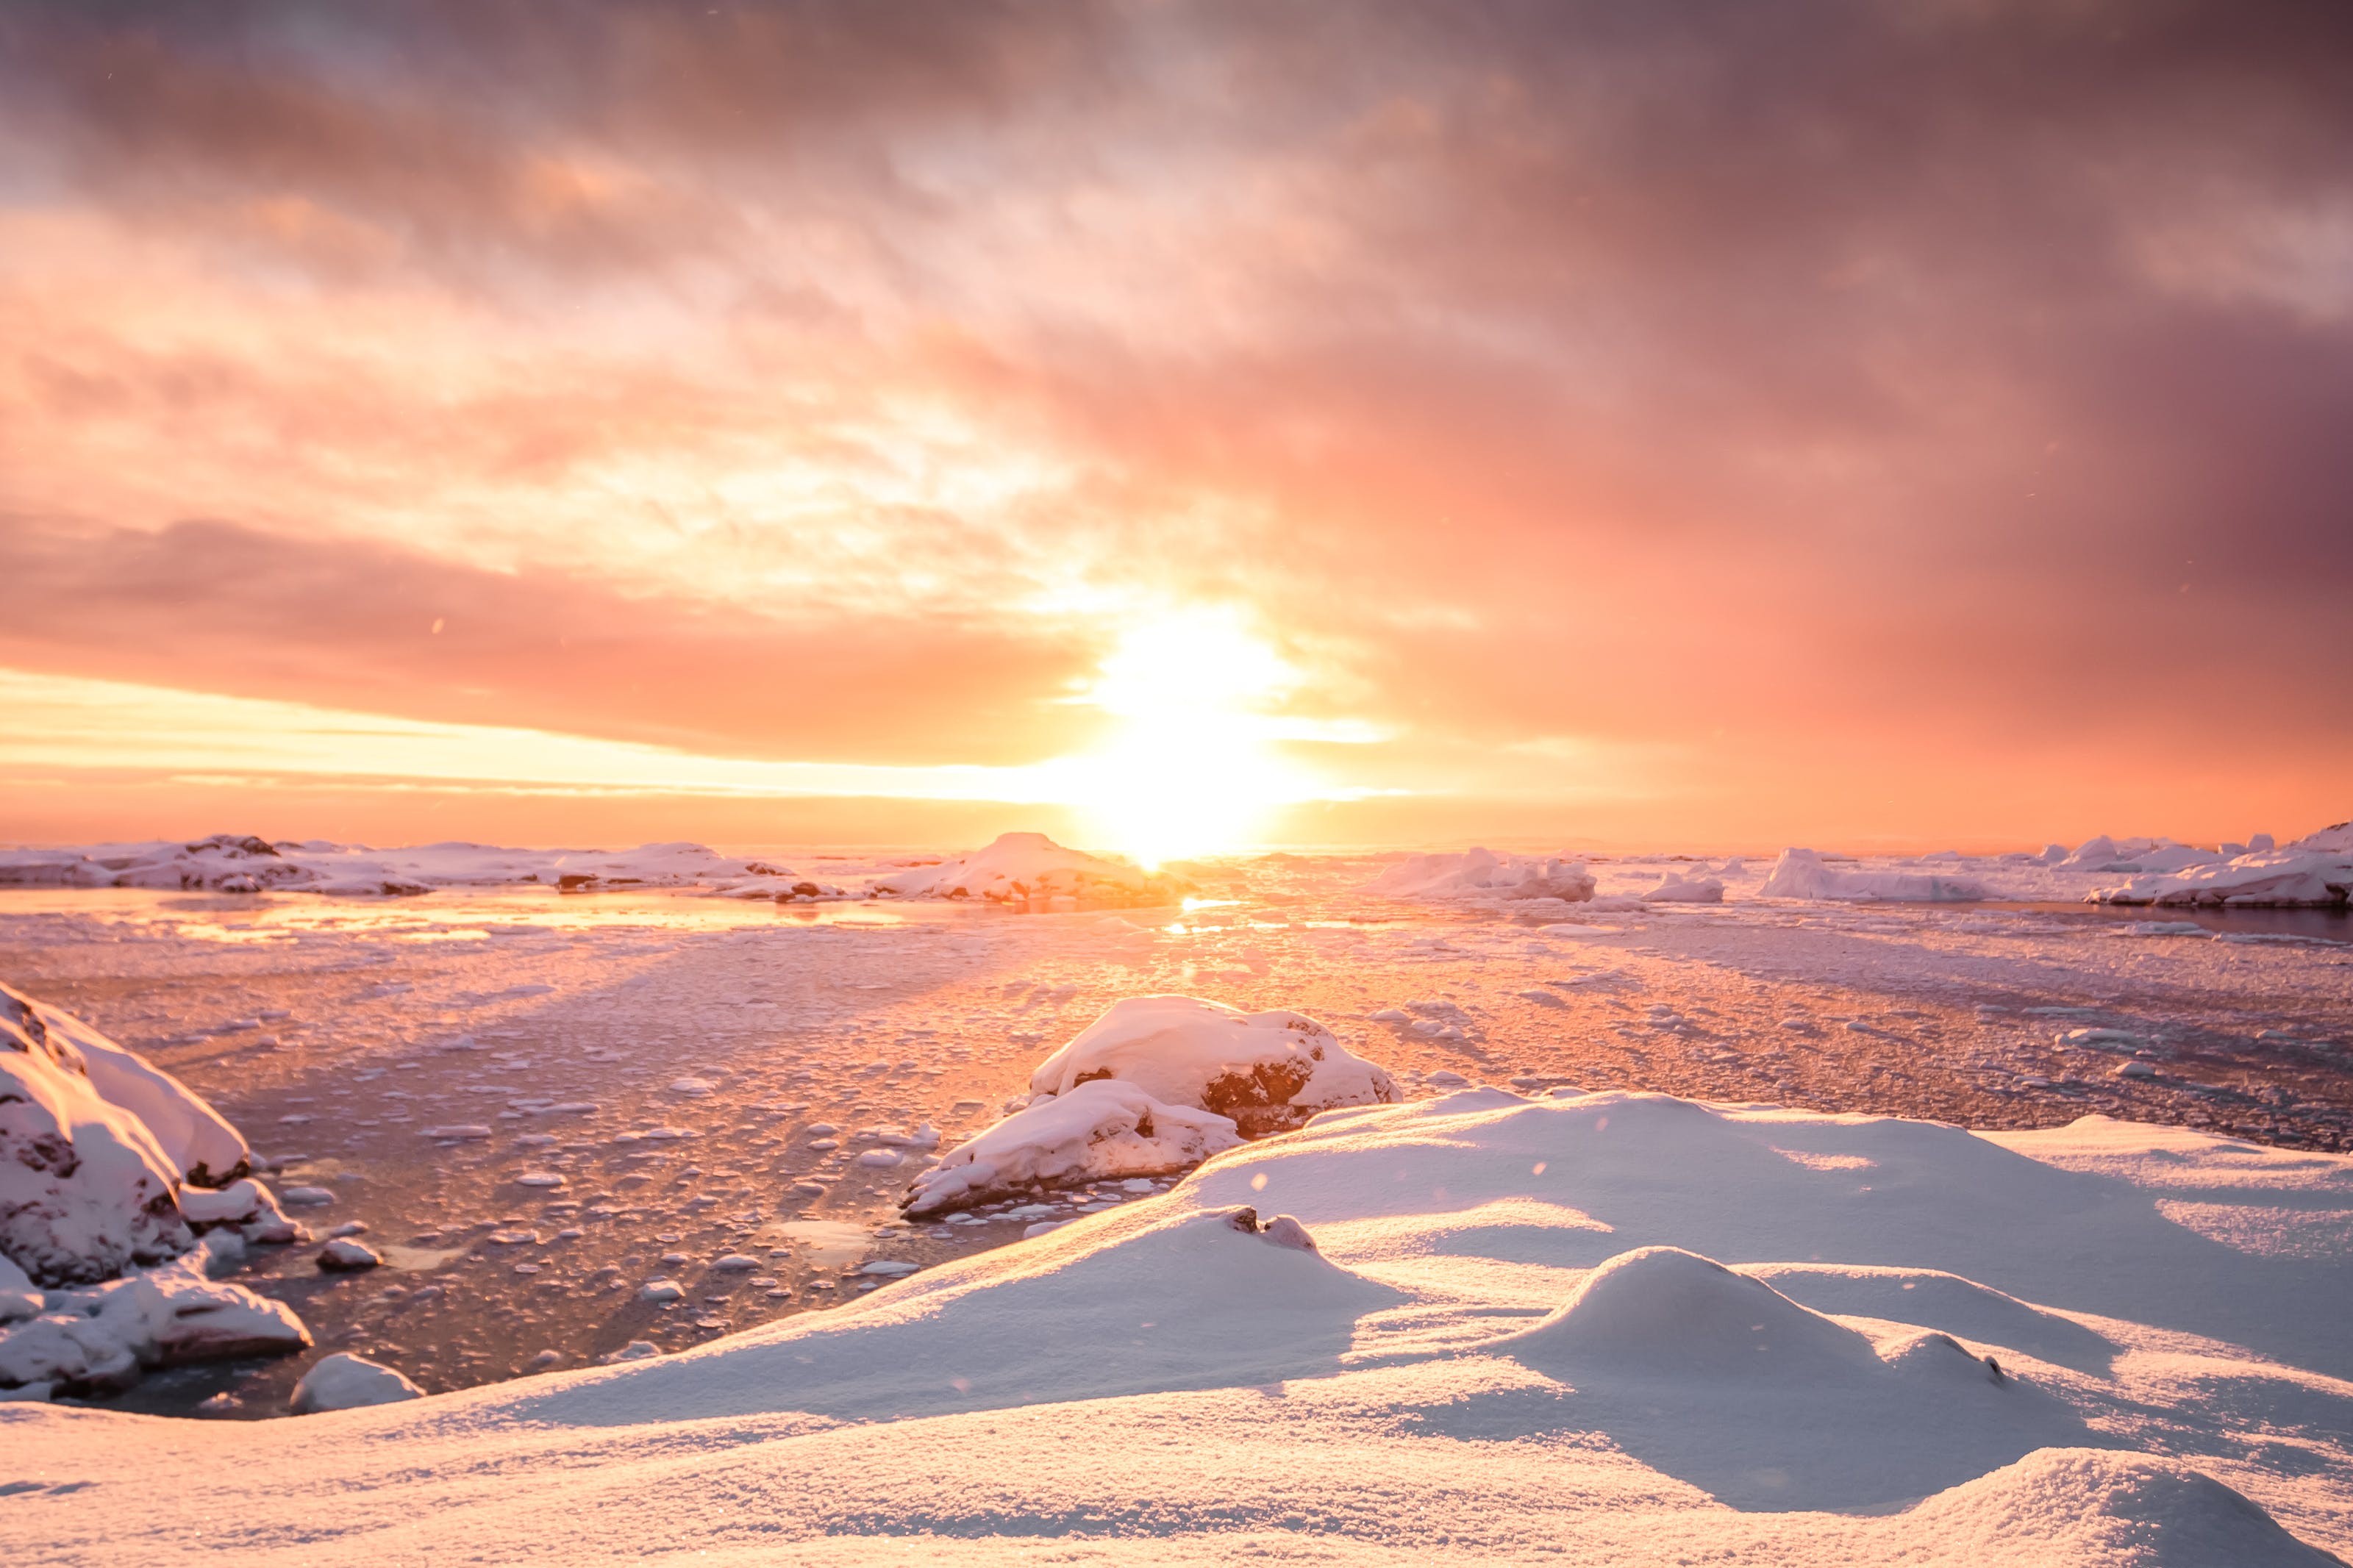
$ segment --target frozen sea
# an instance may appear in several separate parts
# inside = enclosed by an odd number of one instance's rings
[[[942,1225],[901,1222],[892,1136],[932,1124],[948,1146],[995,1120],[1038,1060],[1121,996],[1170,992],[1313,1014],[1422,1097],[1470,1083],[1661,1090],[1697,1099],[1929,1118],[1984,1128],[2052,1127],[2095,1111],[2308,1149],[2353,1149],[2353,921],[2326,911],[2150,911],[2063,904],[1810,904],[1763,901],[1736,875],[1727,903],[1602,911],[1546,901],[1472,907],[1401,903],[1364,893],[1373,860],[1267,855],[1196,868],[1201,897],[1162,909],[1018,910],[919,902],[772,905],[681,893],[439,892],[404,900],[47,889],[0,889],[0,976],[87,1019],[181,1077],[245,1131],[286,1187],[321,1188],[332,1201],[290,1211],[318,1232],[355,1223],[391,1266],[359,1275],[320,1274],[313,1246],[267,1250],[238,1281],[293,1304],[321,1342],[307,1356],[172,1370],[104,1403],[116,1409],[229,1417],[273,1416],[317,1354],[358,1350],[438,1392],[593,1363],[638,1340],[677,1350],[784,1316],[826,1310],[909,1270],[1017,1239],[1032,1225],[1136,1200],[1150,1184],[1112,1184]],[[1594,859],[1605,893],[1652,884],[1672,861]],[[811,875],[849,882],[880,860],[778,847]],[[687,1288],[677,1301],[641,1300],[640,1283],[661,1275]]]

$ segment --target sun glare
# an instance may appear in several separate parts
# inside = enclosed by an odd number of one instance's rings
[[[1082,699],[1114,716],[1115,728],[1101,746],[1071,762],[1071,798],[1082,808],[1097,840],[1150,867],[1176,858],[1239,848],[1256,841],[1274,806],[1315,794],[1312,782],[1271,749],[1266,709],[1297,680],[1297,673],[1229,610],[1203,608],[1167,616],[1130,629],[1102,664],[1100,678]]]

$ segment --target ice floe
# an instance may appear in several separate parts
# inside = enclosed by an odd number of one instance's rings
[[[1553,900],[1580,902],[1593,898],[1597,881],[1583,862],[1572,858],[1501,855],[1481,847],[1465,851],[1409,856],[1383,869],[1366,885],[1367,892],[1402,900]]]
[[[1880,869],[1846,868],[1832,864],[1820,852],[1809,848],[1786,848],[1760,889],[1763,897],[1813,900],[1971,901],[1995,897],[1984,882],[1971,878]]]

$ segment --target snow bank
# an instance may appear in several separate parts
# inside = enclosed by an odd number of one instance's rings
[[[189,1257],[88,1289],[48,1291],[42,1309],[0,1331],[0,1389],[17,1399],[115,1392],[137,1381],[145,1370],[195,1362],[291,1352],[311,1344],[311,1338],[293,1310],[239,1286],[206,1279],[200,1258]],[[10,1281],[0,1276],[0,1307],[5,1307]]]
[[[193,842],[160,841],[0,851],[0,885],[121,887],[247,893],[284,889],[342,895],[411,895],[445,888],[535,884],[575,892],[643,887],[708,887],[734,895],[817,900],[857,895],[800,878],[787,867],[723,856],[693,842],[650,844],[629,850],[514,848],[456,841],[385,850],[320,840],[272,842],[254,836],[221,834]]]
[[[1064,1094],[1040,1099],[957,1147],[913,1181],[902,1203],[909,1214],[934,1213],[1057,1184],[1157,1174],[1182,1170],[1243,1142],[1232,1120],[1192,1107],[1165,1103],[1133,1083],[1103,1078],[1076,1085]]]
[[[1416,855],[1387,868],[1366,885],[1367,892],[1404,900],[1522,900],[1546,898],[1581,902],[1593,897],[1595,879],[1582,863],[1568,858],[1501,856],[1482,847],[1461,852]]]
[[[877,895],[1015,902],[1067,897],[1089,904],[1147,905],[1176,901],[1191,889],[1180,879],[1060,846],[1039,832],[1006,833],[984,848],[874,879],[871,887]]]
[[[2051,1131],[1979,1135],[1949,1126],[1614,1092],[1533,1100],[1485,1088],[1410,1104],[1361,1106],[1219,1154],[1171,1192],[1081,1218],[1034,1240],[935,1265],[829,1311],[803,1314],[684,1352],[438,1395],[401,1407],[243,1428],[234,1467],[171,1464],[185,1427],[85,1410],[0,1410],[0,1430],[42,1462],[0,1517],[0,1555],[126,1561],[195,1514],[234,1520],[240,1557],[260,1562],[484,1556],[599,1562],[616,1549],[849,1563],[897,1553],[1008,1564],[1046,1552],[1105,1563],[1450,1560],[2122,1568],[2314,1568],[2353,1542],[2353,1479],[2340,1451],[2353,1351],[2341,1324],[2353,1259],[2337,1241],[2353,1221],[2353,1161],[2094,1119]],[[1100,1079],[1042,1104],[1051,1110],[1142,1090]]]
[[[1225,1005],[1180,994],[1123,998],[1038,1067],[1029,1079],[1033,1094],[1061,1095],[1084,1083],[1108,1077],[1135,1085],[1161,1102],[1196,1108],[1230,1120],[1246,1138],[1287,1130],[1323,1111],[1344,1106],[1394,1102],[1399,1094],[1387,1071],[1348,1051],[1324,1026],[1296,1012],[1272,1011],[1250,1015]]]
[[[1841,869],[1826,863],[1820,853],[1811,848],[1786,848],[1760,890],[1761,896],[1812,900],[1972,901],[1997,896],[1983,883],[1972,879],[1884,870]]]

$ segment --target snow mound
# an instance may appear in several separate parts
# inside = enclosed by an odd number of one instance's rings
[[[2171,872],[2145,861],[2137,868],[2146,872],[2123,884],[2094,889],[2086,900],[2120,905],[2212,905],[2251,907],[2338,907],[2353,900],[2353,845],[2326,847],[2353,836],[2353,831],[2340,827],[2327,830],[2284,850],[2253,851],[2225,861],[2211,860]]]
[[[875,879],[871,887],[877,895],[1016,902],[1068,897],[1090,904],[1149,905],[1174,901],[1191,889],[1181,879],[1060,846],[1040,832],[1005,833],[986,847]]]
[[[1972,879],[1884,870],[1840,869],[1826,863],[1820,853],[1811,848],[1786,848],[1760,889],[1761,896],[1812,900],[1974,901],[1996,896],[1984,883]]]
[[[1926,1500],[1908,1513],[1905,1522],[1920,1542],[1942,1548],[1938,1555],[1919,1561],[1966,1563],[1984,1568],[2037,1568],[2045,1563],[2128,1564],[2133,1568],[2323,1568],[2343,1560],[2298,1542],[2251,1499],[2178,1460],[2086,1447],[2052,1447],[2026,1455],[2015,1463]]]
[[[1571,1374],[1590,1364],[1660,1377],[1816,1382],[1884,1370],[1871,1342],[1866,1337],[1788,1299],[1769,1285],[1686,1250],[1660,1245],[1621,1253],[1593,1270],[1564,1306],[1543,1322],[1497,1347],[1540,1369]]]
[[[940,1212],[1053,1184],[1157,1174],[1186,1169],[1243,1142],[1232,1120],[1202,1110],[1163,1102],[1136,1084],[1100,1078],[1076,1085],[1064,1094],[1039,1100],[949,1152],[937,1165],[915,1178],[901,1203],[909,1215]]]
[[[1154,995],[1122,999],[1038,1067],[1029,1079],[1033,1094],[1063,1095],[1082,1084],[1108,1078],[1135,1085],[1158,1101],[1196,1108],[1230,1120],[1246,1138],[1289,1130],[1324,1110],[1347,1106],[1396,1102],[1399,1093],[1388,1072],[1346,1050],[1326,1026],[1300,1014],[1279,1010],[1250,1015],[1222,1004],[1180,995]]]
[[[291,1413],[298,1415],[386,1405],[424,1397],[422,1389],[396,1370],[351,1352],[338,1352],[326,1356],[308,1370],[298,1383],[289,1402]]]
[[[1463,852],[1416,855],[1387,868],[1366,885],[1368,892],[1402,900],[1499,900],[1553,899],[1581,902],[1592,898],[1596,880],[1582,863],[1564,858],[1514,857],[1476,847]]]
[[[197,1258],[190,1257],[86,1289],[49,1291],[40,1310],[0,1332],[0,1387],[17,1398],[114,1392],[133,1384],[148,1369],[197,1361],[282,1352],[307,1347],[311,1339],[292,1310],[238,1286],[207,1279]],[[0,1258],[0,1308],[9,1297],[5,1261]]]

